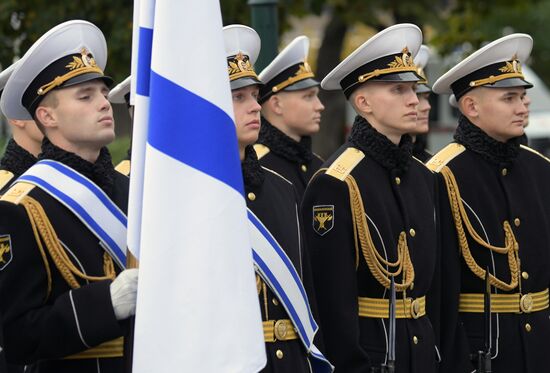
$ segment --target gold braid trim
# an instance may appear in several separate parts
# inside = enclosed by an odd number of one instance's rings
[[[47,293],[45,298],[45,302],[49,298],[52,288],[52,280],[51,271],[42,242],[42,241],[38,232],[35,220],[31,218],[31,213],[27,203],[23,203],[28,215],[35,238],[37,244],[43,260],[47,276]],[[24,199],[31,199],[31,197],[28,197]]]
[[[95,66],[86,66],[88,67],[79,68],[75,70],[69,72],[61,76],[57,76],[54,80],[42,86],[37,90],[37,94],[41,97],[53,89],[61,85],[68,80],[85,73],[89,73],[94,72],[99,74],[103,77],[103,71],[99,67]]]
[[[398,258],[396,262],[391,262],[382,257],[374,245],[368,226],[363,202],[360,193],[359,188],[353,176],[349,175],[345,179],[348,186],[350,197],[350,202],[354,227],[354,231],[358,236],[363,255],[371,273],[376,280],[383,286],[389,290],[390,284],[390,276],[395,277],[403,273],[403,282],[394,284],[396,291],[405,291],[413,283],[415,276],[414,268],[410,256],[405,232],[400,232],[397,248]],[[385,267],[396,268],[393,272]]]
[[[42,256],[46,263],[45,253],[41,243],[43,241],[55,265],[67,283],[73,288],[79,288],[80,285],[74,276],[90,281],[99,281],[109,279],[114,279],[116,275],[112,258],[106,253],[104,253],[104,264],[103,266],[106,276],[89,276],[81,272],[71,261],[61,244],[49,219],[40,203],[31,197],[27,196],[20,202],[25,208],[31,222],[37,243],[41,251]],[[49,266],[47,266],[49,277],[48,291],[51,291],[51,275],[49,272]]]
[[[459,246],[463,257],[468,267],[475,275],[481,279],[485,278],[486,270],[479,266],[473,257],[470,251],[467,237],[463,226],[463,222],[469,234],[479,245],[499,254],[507,254],[511,277],[510,283],[506,283],[489,273],[489,278],[490,284],[501,290],[510,291],[518,287],[520,270],[519,247],[511,227],[508,221],[503,221],[503,228],[505,236],[505,247],[497,247],[489,244],[482,239],[477,233],[472,226],[462,202],[459,189],[455,177],[449,167],[445,166],[440,170],[445,180],[446,185],[457,233]]]

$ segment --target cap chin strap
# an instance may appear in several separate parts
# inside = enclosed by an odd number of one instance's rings
[[[77,76],[87,73],[91,73],[93,72],[101,74],[103,77],[104,73],[100,68],[96,66],[89,66],[81,68],[69,72],[61,76],[57,76],[54,80],[42,86],[37,90],[37,94],[41,97],[53,89],[60,86],[67,81]]]
[[[525,79],[523,74],[518,72],[513,72],[515,73],[507,73],[499,75],[496,76],[492,75],[487,78],[471,81],[469,84],[470,87],[477,87],[489,84],[493,84],[496,82],[507,79],[514,78],[518,78]]]

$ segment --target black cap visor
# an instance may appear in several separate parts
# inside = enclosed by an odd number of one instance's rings
[[[231,90],[234,90],[242,88],[253,85],[256,85],[260,86],[264,84],[259,80],[255,78],[251,77],[244,77],[242,78],[236,79],[232,81],[230,81],[230,84]]]
[[[519,78],[512,78],[508,79],[504,79],[496,82],[492,84],[485,84],[478,87],[495,88],[508,88],[523,87],[526,89],[532,88],[533,84],[523,79]],[[461,93],[454,93],[457,101],[468,92],[477,87],[469,87]]]
[[[363,84],[370,82],[385,82],[389,83],[408,82],[417,82],[424,79],[414,72],[401,72],[397,73],[393,73],[382,75],[372,78],[368,80],[363,83],[358,82],[350,86],[343,91],[347,99],[349,99],[350,95],[358,88]]]
[[[424,84],[418,84],[416,88],[416,93],[428,93],[432,92],[431,88],[428,85]]]
[[[526,80],[519,78],[512,78],[508,79],[504,79],[496,82],[492,84],[488,84],[482,86],[484,87],[493,88],[502,88],[523,87],[527,89],[534,87],[533,86],[533,84],[526,81]]]
[[[79,75],[66,81],[61,85],[55,88],[54,90],[68,87],[98,79],[103,81],[109,88],[113,85],[114,81],[111,77],[103,75],[99,73],[95,72],[92,72]],[[26,106],[30,114],[34,119],[34,114],[41,101],[45,98],[47,94],[45,95],[37,95],[34,99],[30,104]]]
[[[91,73],[87,73],[79,75],[66,81],[61,85],[57,88],[61,88],[73,86],[82,83],[98,79],[103,81],[107,86],[107,87],[111,88],[114,82],[114,81],[111,77],[103,75],[99,73],[93,72],[89,72]]]
[[[408,71],[405,72],[392,73],[378,76],[368,80],[365,82],[371,81],[394,82],[416,82],[424,79],[417,74],[413,72]]]
[[[282,91],[296,91],[310,88],[315,86],[319,86],[320,84],[319,82],[314,79],[310,78],[306,78],[306,79],[299,81],[284,88]]]

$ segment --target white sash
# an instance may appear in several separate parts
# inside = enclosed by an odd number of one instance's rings
[[[45,191],[74,213],[82,222],[100,241],[101,245],[113,259],[121,269],[125,269],[126,258],[127,217],[95,183],[66,165],[52,160],[40,160],[16,180],[33,184]]]
[[[253,252],[253,258],[257,272],[279,299],[292,321],[302,342],[311,356],[315,359],[312,363],[315,372],[333,372],[333,367],[312,342],[318,328],[310,308],[308,298],[300,278],[290,259],[269,231],[252,211],[248,209],[249,230]]]

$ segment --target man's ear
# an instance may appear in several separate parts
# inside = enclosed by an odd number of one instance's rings
[[[359,88],[354,94],[352,98],[353,104],[357,111],[363,113],[367,114],[371,114],[372,112],[372,106],[369,97],[368,92],[363,88]]]
[[[266,103],[268,106],[271,112],[275,113],[277,115],[282,115],[283,111],[283,101],[280,96],[281,95],[275,94],[270,97]]]
[[[459,106],[460,110],[466,117],[471,118],[477,118],[479,115],[477,98],[475,96],[466,94],[466,95],[459,100]]]
[[[36,120],[40,122],[45,128],[51,128],[56,126],[56,117],[53,108],[46,106],[38,106],[35,111],[35,116]]]

